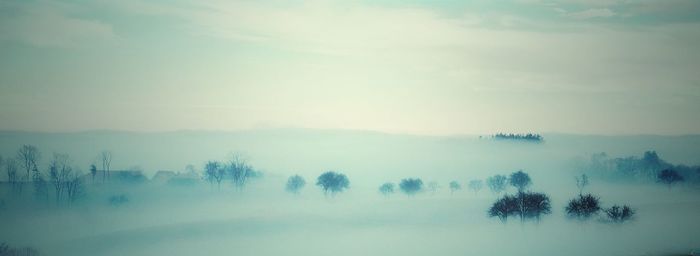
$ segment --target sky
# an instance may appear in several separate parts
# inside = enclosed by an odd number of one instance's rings
[[[593,134],[700,134],[700,0],[635,1],[583,0],[457,1],[228,1],[206,0],[149,1],[133,0],[111,1],[28,1],[0,0],[0,129],[55,132],[95,130],[162,131],[185,130],[230,130],[272,128],[346,129],[429,135],[488,134],[499,132],[551,132]]]

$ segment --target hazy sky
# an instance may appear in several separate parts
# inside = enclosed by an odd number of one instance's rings
[[[0,4],[0,130],[69,131],[99,129],[150,131],[190,129],[223,130],[276,127],[360,129],[422,134],[482,134],[500,131],[623,134],[675,134],[700,133],[700,1],[612,1],[604,0],[540,1],[536,0],[506,1],[173,1],[106,0],[54,2],[50,1],[2,0]]]

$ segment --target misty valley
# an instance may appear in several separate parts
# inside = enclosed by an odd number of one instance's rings
[[[473,136],[421,136],[352,131],[275,129],[232,132],[203,132],[189,131],[165,133],[100,132],[58,133],[0,132],[1,179],[0,188],[0,255],[441,255],[695,255],[700,252],[700,197],[700,169],[698,158],[700,136],[589,136],[564,134]]]

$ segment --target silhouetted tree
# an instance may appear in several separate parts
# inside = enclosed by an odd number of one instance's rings
[[[510,216],[518,216],[522,222],[529,218],[533,218],[539,221],[542,215],[551,213],[551,205],[549,197],[543,193],[525,192],[519,192],[516,196],[506,195],[495,202],[489,210],[489,217],[499,217],[503,222]]]
[[[449,184],[451,194],[452,194],[456,191],[461,189],[461,184],[459,182],[455,181],[451,181]]]
[[[526,218],[535,218],[538,222],[542,215],[551,213],[551,205],[549,197],[543,193],[536,193],[530,192],[528,193],[519,193],[518,196],[522,198],[523,205],[521,213],[521,220],[524,220]]]
[[[423,181],[421,179],[417,178],[405,178],[407,179],[402,179],[399,185],[400,190],[406,194],[409,195],[413,195],[418,192],[422,190],[423,185]]]
[[[110,174],[111,164],[113,156],[111,151],[103,150],[98,157],[100,160],[102,164],[103,172],[103,183],[105,182],[105,178],[110,178]]]
[[[54,153],[53,158],[50,163],[49,168],[50,183],[52,184],[54,190],[56,202],[58,204],[60,203],[61,197],[67,186],[69,180],[73,171],[72,167],[70,165],[70,160],[68,155],[62,154]]]
[[[218,183],[217,184],[218,189],[220,189],[220,185],[225,175],[225,171],[222,167],[220,163],[216,161],[209,161],[205,164],[205,168],[204,175],[205,179],[213,186],[214,182]]]
[[[520,169],[519,171],[512,173],[509,178],[510,185],[514,186],[520,192],[522,192],[528,187],[532,184],[531,180],[528,174],[524,172]]]
[[[585,174],[580,175],[582,176],[577,176],[575,177],[576,183],[576,185],[579,190],[579,195],[581,195],[584,188],[589,185],[589,180],[587,175]]]
[[[395,185],[392,183],[388,182],[383,184],[379,187],[379,192],[383,194],[383,195],[387,195],[387,196],[394,193],[395,191]]]
[[[244,187],[248,180],[253,174],[253,169],[251,165],[240,155],[233,155],[227,167],[228,173],[230,176],[233,183],[236,188],[241,189]]]
[[[41,157],[39,150],[35,146],[29,145],[24,145],[17,151],[17,158],[20,162],[21,167],[26,171],[26,175],[23,180],[29,182],[32,176],[31,171],[38,168],[37,163]]]
[[[603,210],[606,214],[610,222],[619,223],[625,222],[632,219],[635,213],[635,211],[630,207],[626,205],[621,206],[617,205],[615,205],[611,207]]]
[[[600,205],[599,198],[589,194],[584,195],[580,194],[577,198],[571,199],[565,209],[569,217],[581,219],[588,219],[599,212],[601,209]]]
[[[677,183],[685,181],[684,180],[684,179],[679,173],[674,170],[670,169],[663,169],[658,175],[658,182],[666,184],[670,189],[672,185],[673,185]]]
[[[328,171],[320,175],[317,179],[316,185],[319,186],[323,190],[325,195],[329,195],[329,194],[333,196],[337,193],[341,192],[349,188],[349,181],[346,175],[332,171]]]
[[[496,201],[488,211],[489,217],[498,217],[500,220],[505,222],[509,216],[515,215],[519,210],[519,206],[518,199],[514,196],[506,195]]]
[[[305,186],[306,182],[304,178],[298,175],[294,175],[294,176],[289,177],[286,184],[286,190],[291,193],[298,194],[303,187]]]
[[[74,202],[84,195],[85,191],[84,192],[84,187],[79,173],[73,173],[69,178],[66,183],[66,189],[67,199],[69,203],[73,203]]]
[[[18,163],[16,159],[14,158],[10,158],[6,160],[5,161],[5,168],[6,170],[8,183],[9,183],[13,192],[18,193],[16,192],[21,192],[22,183],[19,176],[18,171]]]
[[[483,181],[481,180],[471,180],[468,185],[468,186],[476,195],[483,187]]]
[[[36,169],[34,170],[33,171],[33,177],[34,195],[36,199],[49,201],[49,195],[48,184],[42,173],[37,169]]]
[[[487,184],[489,188],[492,192],[497,194],[500,193],[506,189],[506,187],[507,177],[503,175],[494,175],[494,176],[487,178]]]

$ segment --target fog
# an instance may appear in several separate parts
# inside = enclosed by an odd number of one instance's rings
[[[37,167],[45,173],[54,152],[69,154],[74,167],[87,175],[91,164],[99,165],[98,154],[105,149],[113,154],[112,170],[140,169],[149,180],[159,169],[185,173],[185,165],[192,164],[198,174],[202,174],[207,161],[227,162],[233,154],[241,155],[262,176],[251,178],[243,188],[234,187],[227,179],[219,187],[204,180],[192,185],[175,185],[151,180],[133,184],[86,182],[83,196],[71,203],[34,200],[28,185],[20,196],[12,192],[7,181],[1,185],[3,204],[0,209],[0,241],[12,247],[32,247],[42,255],[667,255],[697,253],[700,248],[700,189],[694,181],[688,180],[673,187],[641,180],[610,181],[583,167],[595,153],[606,152],[609,157],[640,157],[646,151],[654,151],[666,162],[691,166],[700,165],[700,136],[608,136],[544,134],[542,143],[494,140],[485,136],[418,136],[356,131],[273,129],[230,132],[187,131],[164,133],[100,132],[57,133],[0,132],[0,155],[6,159],[17,155],[18,148],[25,144],[35,145],[42,155]],[[470,180],[487,178],[497,174],[508,175],[518,170],[528,173],[533,181],[528,190],[547,194],[551,200],[551,214],[546,214],[539,220],[500,219],[488,215],[489,208],[502,194],[492,193],[487,186],[475,193],[466,186]],[[586,221],[568,217],[564,209],[568,201],[579,194],[574,177],[583,173],[590,175],[590,184],[584,191],[599,197],[603,207],[626,204],[635,209],[634,219],[621,223],[605,222],[602,214]],[[440,185],[434,192],[427,188],[412,196],[398,192],[388,195],[379,194],[378,187],[385,182],[399,183],[401,179],[414,177]],[[326,195],[316,184],[317,177],[329,169],[347,175],[350,188],[337,194]],[[284,190],[287,177],[300,174],[307,182],[297,195]],[[110,204],[110,197],[123,194],[129,201]],[[454,180],[461,184],[463,189],[451,192],[447,183]],[[3,166],[0,180],[5,181],[7,177]],[[509,187],[505,193],[516,194],[515,188]]]

